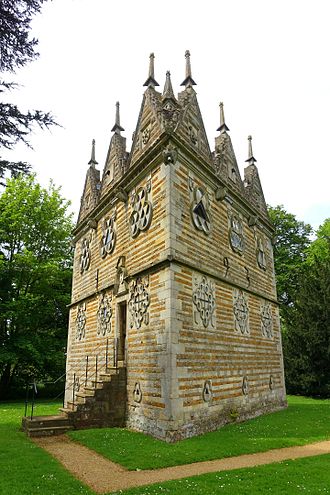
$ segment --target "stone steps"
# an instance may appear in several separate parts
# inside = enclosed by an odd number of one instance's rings
[[[50,436],[63,434],[72,429],[74,429],[68,417],[63,415],[59,415],[57,416],[35,416],[34,418],[26,417],[22,418],[22,430],[30,437]]]

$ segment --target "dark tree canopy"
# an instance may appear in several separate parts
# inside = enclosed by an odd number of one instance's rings
[[[42,5],[46,0],[0,0],[0,71],[2,76],[0,80],[0,91],[2,98],[6,93],[18,88],[15,83],[3,79],[3,73],[13,73],[18,69],[39,56],[36,50],[38,40],[30,36],[30,24],[34,15],[40,12]],[[22,142],[29,146],[28,136],[35,124],[44,129],[56,124],[51,113],[38,110],[31,110],[27,112],[23,112],[13,103],[1,101],[0,106],[0,148],[12,149],[17,143]],[[18,171],[25,172],[30,168],[21,161],[17,164],[0,159],[0,178],[4,178],[4,173],[7,169],[14,174]]]
[[[45,0],[1,0],[0,5],[0,45],[1,53],[0,72],[8,71],[15,72],[16,68],[24,66],[28,62],[40,55],[35,51],[38,41],[34,38],[30,38],[30,24],[34,15],[40,12],[41,7]]]
[[[295,301],[295,309],[292,319],[283,336],[284,351],[287,387],[290,393],[326,397],[330,397],[330,222],[328,218],[320,228],[317,234],[317,239],[313,242],[308,250],[308,256],[299,275]]]

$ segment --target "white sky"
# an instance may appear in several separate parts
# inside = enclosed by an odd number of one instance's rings
[[[1,153],[4,159],[27,161],[32,164],[42,184],[46,185],[50,177],[61,187],[64,197],[71,200],[76,215],[78,210],[90,154],[92,138],[96,138],[96,159],[103,168],[114,122],[115,101],[121,102],[121,121],[129,148],[137,120],[147,75],[150,51],[155,53],[155,77],[163,90],[166,70],[171,70],[173,89],[177,93],[185,76],[185,49],[191,50],[192,76],[197,83],[196,90],[211,148],[219,125],[219,102],[223,100],[226,120],[242,175],[247,155],[247,135],[253,135],[253,149],[267,202],[272,205],[283,204],[288,211],[316,227],[330,216],[329,171],[330,64],[329,59],[330,37],[330,4],[328,0],[211,0],[183,2],[171,0],[162,1],[130,0],[54,0],[44,5],[42,14],[34,18],[32,34],[39,39],[40,58],[18,71],[15,79],[25,87],[10,94],[10,100],[27,109],[51,110],[63,128],[53,128],[50,132],[37,130],[30,138],[34,151],[20,145],[14,151]]]

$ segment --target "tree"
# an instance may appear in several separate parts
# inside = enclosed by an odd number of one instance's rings
[[[34,15],[40,12],[42,4],[47,0],[0,0],[0,45],[1,55],[0,68],[1,74],[7,72],[14,73],[16,69],[22,67],[39,56],[36,48],[39,41],[34,38],[30,38],[30,24]],[[0,146],[11,150],[19,141],[29,145],[28,136],[34,125],[45,128],[56,124],[52,115],[48,112],[37,110],[22,112],[15,104],[7,102],[0,102]],[[14,173],[29,171],[29,166],[23,162],[16,163],[0,160],[0,178],[3,178],[6,170]],[[0,79],[0,93],[4,94],[16,88],[17,84]]]
[[[284,325],[290,322],[293,312],[296,295],[296,291],[299,285],[299,274],[306,259],[307,255],[307,250],[311,242],[311,235],[313,230],[310,225],[296,219],[295,215],[289,213],[284,209],[283,204],[275,207],[268,207],[269,216],[275,228],[274,264],[275,268],[278,298],[281,305],[281,314]]]
[[[289,392],[307,395],[326,397],[330,397],[330,219],[327,219],[317,232],[317,237],[307,250],[307,257],[298,279],[299,284],[296,292],[295,305],[295,311],[283,339],[287,387]]]
[[[51,183],[47,190],[38,184],[34,175],[31,175],[8,180],[6,189],[0,197],[0,397],[8,395],[12,386],[19,386],[27,380],[56,378],[64,370],[68,311],[66,307],[70,300],[72,255],[70,247],[71,217],[67,212],[69,204],[61,197],[60,191]]]

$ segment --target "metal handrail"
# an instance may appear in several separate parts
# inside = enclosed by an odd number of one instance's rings
[[[105,361],[101,367],[100,366],[99,356],[104,353],[99,353],[95,354],[95,351],[105,344],[101,342],[94,350],[93,355],[86,355],[78,364],[79,368],[84,360],[85,364],[84,378],[85,388],[87,387],[88,381],[95,377],[94,383],[95,389],[97,386],[97,381],[98,375],[101,369],[108,370],[109,354],[109,339],[107,338],[106,342],[105,357]],[[37,381],[30,382],[32,383],[27,383],[26,388],[25,411],[24,415],[26,418],[29,401],[29,392],[31,386],[32,388],[32,398],[30,419],[32,420],[36,400],[37,388]],[[64,405],[65,392],[72,388],[72,396],[73,408],[75,404],[76,387],[77,379],[80,384],[80,377],[74,370],[73,377],[73,381],[64,387],[64,391],[59,394],[54,398],[46,402],[50,403],[55,400],[63,394],[63,407]],[[117,369],[118,361],[118,338],[113,338],[113,366]],[[76,366],[71,365],[69,369],[54,381],[46,381],[38,382],[38,384],[55,384],[74,369],[77,370]],[[90,358],[95,356],[95,370],[92,374],[88,374],[88,369]]]

